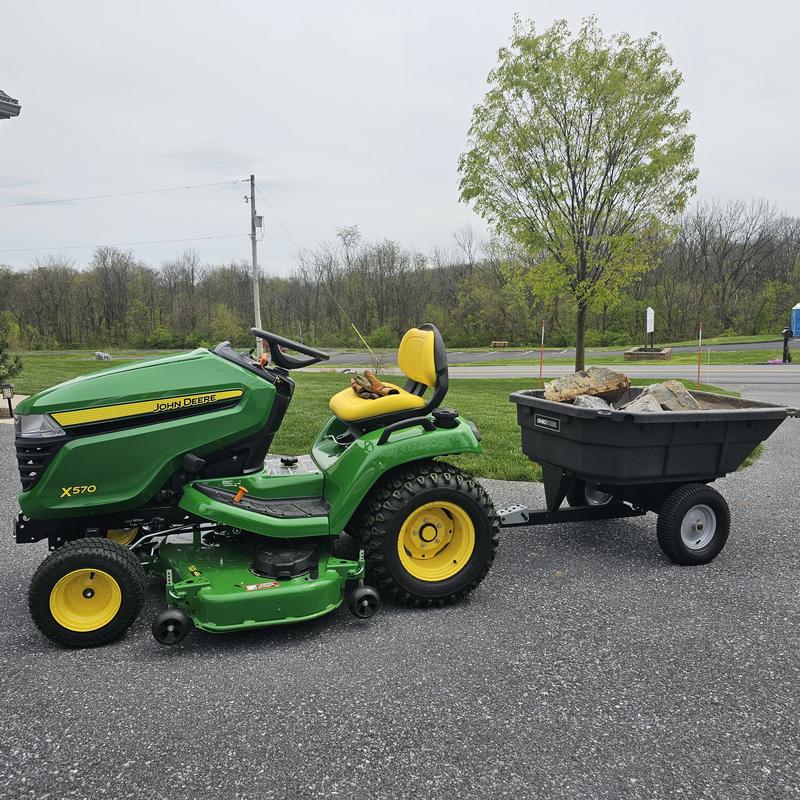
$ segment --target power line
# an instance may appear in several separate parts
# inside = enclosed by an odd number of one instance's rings
[[[133,191],[127,192],[67,198],[21,202],[20,203],[0,204],[0,208],[8,208],[67,203],[91,200],[106,199],[139,195],[176,191],[225,185],[234,185],[239,183],[246,182],[246,180],[238,179],[232,180],[215,182],[202,184]]]
[[[376,371],[380,362],[378,358],[347,312],[333,293],[323,280],[320,284],[349,323],[372,357],[374,361]],[[298,251],[302,249],[297,241],[288,229],[267,198],[257,186],[256,190],[288,237],[294,244]]]
[[[298,250],[302,249],[298,242],[293,236],[275,210],[265,195],[261,192],[260,188],[256,187],[256,190],[260,196],[264,201],[272,214],[275,218],[286,234]]]
[[[139,241],[135,242],[90,244],[23,248],[4,249],[0,249],[0,253],[27,252],[49,250],[57,251],[71,249],[90,249],[98,247],[123,247],[141,245],[186,242],[203,241],[207,240],[236,238],[248,236],[248,234],[236,234],[212,236],[159,240]]]

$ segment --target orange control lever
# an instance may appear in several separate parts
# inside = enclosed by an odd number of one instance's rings
[[[237,491],[233,498],[233,503],[239,503],[248,492],[246,488],[242,486],[239,486]]]

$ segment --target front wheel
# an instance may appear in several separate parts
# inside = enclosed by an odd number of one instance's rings
[[[728,538],[730,523],[729,507],[723,496],[714,489],[704,484],[688,484],[678,488],[667,497],[659,512],[657,526],[657,534],[659,545],[667,557],[676,564],[693,566],[710,562],[722,551]]]
[[[137,557],[122,545],[102,538],[86,538],[69,542],[55,551],[43,561],[32,578],[28,596],[29,607],[33,620],[42,633],[55,642],[67,647],[91,647],[111,642],[123,636],[140,612],[144,601],[146,575]]]
[[[109,529],[106,532],[106,538],[111,541],[124,546],[128,546],[134,543],[140,536],[140,531],[138,527]]]
[[[457,468],[441,462],[421,462],[407,467],[383,479],[365,501],[361,534],[368,573],[381,591],[403,603],[427,606],[455,601],[472,591],[486,575],[493,561],[498,540],[499,526],[493,504],[482,486],[471,477]]]

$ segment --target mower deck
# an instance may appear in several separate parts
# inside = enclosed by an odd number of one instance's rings
[[[343,602],[345,581],[363,579],[365,562],[340,559],[320,552],[302,575],[257,574],[253,570],[255,560],[268,542],[262,541],[259,546],[244,546],[234,541],[211,545],[197,543],[165,543],[158,549],[158,557],[150,569],[166,578],[166,597],[168,605],[181,609],[190,617],[196,627],[209,632],[222,632],[296,622],[321,616],[334,610]]]

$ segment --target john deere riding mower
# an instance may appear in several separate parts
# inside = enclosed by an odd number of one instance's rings
[[[52,640],[74,648],[103,644],[121,637],[142,610],[147,573],[164,578],[166,607],[153,622],[154,637],[165,644],[181,641],[192,625],[209,632],[224,632],[306,620],[332,612],[347,598],[353,614],[366,619],[379,607],[378,590],[401,602],[416,605],[442,604],[462,597],[481,581],[493,560],[499,523],[484,489],[469,476],[436,458],[449,454],[480,451],[478,428],[442,405],[448,383],[446,352],[439,331],[428,323],[405,333],[399,348],[398,365],[408,379],[404,387],[389,385],[385,394],[360,393],[346,386],[330,400],[331,415],[306,456],[266,456],[296,387],[290,372],[329,358],[326,353],[262,330],[251,331],[266,343],[269,357],[237,352],[230,344],[111,369],[63,383],[21,402],[16,410],[16,448],[22,484],[15,538],[22,543],[47,540],[51,551],[32,578],[28,600],[35,624]],[[342,558],[334,548],[337,537],[345,530],[361,544],[357,558]]]

